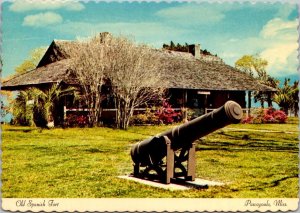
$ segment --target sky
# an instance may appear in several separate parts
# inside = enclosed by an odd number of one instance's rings
[[[129,36],[139,43],[144,43],[156,48],[161,48],[164,43],[168,43],[172,40],[176,43],[200,44],[202,49],[206,49],[212,53],[218,55],[228,64],[234,66],[235,62],[244,55],[257,54],[268,61],[267,71],[271,76],[281,79],[288,77],[293,80],[298,79],[297,68],[299,63],[297,58],[298,38],[298,12],[296,3],[230,3],[210,3],[202,2],[198,3],[180,2],[141,2],[118,2],[68,1],[35,1],[17,0],[13,2],[2,2],[2,46],[3,68],[2,77],[6,77],[14,73],[14,69],[27,58],[32,50],[39,47],[47,47],[54,39],[61,40],[73,40],[94,35],[100,32],[109,32],[116,36],[121,35]]]

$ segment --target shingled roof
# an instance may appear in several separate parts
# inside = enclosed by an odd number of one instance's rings
[[[199,90],[216,90],[239,91],[274,91],[274,89],[270,87],[261,84],[256,80],[248,75],[226,64],[221,60],[207,60],[204,56],[197,60],[191,53],[176,52],[162,49],[163,50],[154,50],[162,60],[161,68],[163,72],[164,77],[168,83],[168,88],[196,89]],[[15,77],[5,82],[3,82],[2,89],[7,90],[18,90],[26,87],[49,83],[54,83],[63,82],[67,84],[77,84],[76,78],[72,73],[70,69],[70,56],[67,51],[67,45],[72,45],[74,41],[62,41],[54,40],[49,47],[44,56],[41,60],[36,69]]]

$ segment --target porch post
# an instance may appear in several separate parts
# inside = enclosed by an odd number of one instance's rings
[[[183,100],[183,107],[186,107],[187,103],[187,91],[188,90],[184,89]]]
[[[268,96],[267,94],[268,98],[268,107],[272,107],[272,92],[268,92]]]
[[[66,95],[64,98],[63,111],[63,125],[64,125],[67,117],[66,115],[67,113],[66,101],[67,103],[66,99]]]
[[[187,121],[187,91],[185,88],[183,91],[183,106],[185,114],[184,112],[183,115],[184,117],[183,118],[184,122]]]
[[[251,102],[251,91],[248,91],[248,107],[246,108],[248,108],[247,112],[247,116],[250,116]]]

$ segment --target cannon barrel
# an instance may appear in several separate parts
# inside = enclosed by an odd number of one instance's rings
[[[196,140],[210,133],[227,125],[234,123],[238,123],[242,118],[243,113],[240,105],[233,101],[227,101],[223,106],[188,122],[173,128],[173,129],[166,131],[153,137],[137,143],[132,147],[131,152],[131,157],[135,164],[139,164],[142,166],[150,165],[154,165],[160,162],[167,154],[165,149],[166,145],[165,138],[166,136],[171,142],[171,146],[173,150],[177,150],[182,148],[189,147]]]

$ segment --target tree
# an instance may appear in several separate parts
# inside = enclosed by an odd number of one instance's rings
[[[48,124],[54,120],[53,113],[54,115],[55,105],[59,102],[60,98],[68,95],[73,95],[76,100],[77,94],[76,88],[72,87],[62,88],[57,84],[53,84],[49,89],[45,90],[44,91],[39,89],[35,88],[32,89],[34,95],[35,109],[40,111],[44,115],[46,120]]]
[[[16,98],[13,102],[13,111],[14,123],[16,124],[28,126],[33,126],[34,124],[39,127],[46,128],[49,123],[53,121],[53,114],[55,109],[55,105],[61,97],[68,95],[73,95],[77,98],[77,94],[75,88],[70,87],[62,89],[59,85],[55,84],[48,89],[43,91],[43,90],[36,88],[29,88],[25,90],[20,91]]]
[[[278,80],[268,75],[266,71],[266,68],[268,64],[267,60],[260,58],[260,56],[256,55],[245,55],[239,59],[235,62],[235,67],[243,72],[244,72],[251,76],[256,78],[259,82],[267,86],[271,87],[276,88],[279,82]],[[262,109],[264,106],[264,102],[267,102],[269,106],[272,106],[272,97],[267,93],[260,91],[256,91],[254,94],[254,101],[256,102],[260,101]]]
[[[264,103],[267,102],[268,106],[271,107],[272,105],[273,98],[270,93],[268,93],[260,91],[256,91],[254,94],[254,101],[256,102],[260,102],[262,108],[264,108]],[[280,82],[279,81],[279,80],[268,75],[267,76],[267,80],[265,81],[261,81],[259,82],[265,85],[273,88],[277,88]]]
[[[186,42],[184,45],[182,45],[178,43],[177,44],[176,46],[172,40],[170,43],[170,45],[166,44],[163,44],[163,48],[165,49],[174,51],[187,52],[189,51],[189,46]]]
[[[13,120],[13,124],[25,126],[34,126],[33,115],[33,105],[28,103],[32,100],[34,96],[33,91],[32,89],[26,89],[28,90],[23,90],[19,92],[17,96],[12,102],[12,110]]]
[[[276,102],[283,111],[287,114],[288,114],[289,109],[292,109],[294,111],[295,115],[298,113],[298,91],[299,93],[298,84],[300,82],[296,81],[295,80],[294,85],[291,86],[290,83],[290,79],[285,79],[284,83],[282,87],[278,89],[274,97],[274,102]]]
[[[258,79],[266,83],[268,76],[266,72],[266,68],[268,64],[267,60],[261,58],[257,55],[245,55],[239,59],[235,62],[235,67],[240,70],[248,74],[253,77],[253,76],[257,76]]]
[[[31,51],[30,54],[29,58],[25,59],[20,65],[15,68],[16,75],[17,74],[21,74],[29,71],[35,69],[42,57],[45,53],[47,49],[46,47],[40,47]]]
[[[128,39],[123,37],[114,37],[106,32],[87,41],[77,41],[76,48],[71,50],[73,59],[73,70],[79,81],[82,88],[83,95],[89,109],[89,118],[92,125],[98,124],[101,113],[101,102],[104,96],[101,89],[104,83],[110,86],[114,97],[117,110],[116,123],[118,128],[127,129],[130,118],[133,114],[134,108],[143,104],[155,97],[159,97],[162,93],[163,82],[161,79],[161,72],[159,68],[160,64],[158,56],[155,51],[144,45],[137,45]]]
[[[293,102],[292,104],[292,108],[294,115],[298,117],[299,105],[299,81],[295,81],[292,87],[293,92],[292,94],[292,98]]]
[[[101,104],[103,97],[101,89],[105,79],[105,65],[108,63],[106,55],[107,50],[105,41],[99,37],[96,36],[88,40],[80,41],[79,40],[69,49],[72,59],[72,65],[74,73],[77,78],[82,89],[82,95],[88,109],[88,118],[89,126],[94,126],[99,124],[101,113]]]
[[[122,37],[114,38],[108,40],[109,45],[107,45],[108,51],[106,56],[108,60],[107,69],[107,76],[111,82],[113,93],[115,97],[117,112],[117,127],[123,129],[127,129],[130,120],[136,107],[146,104],[150,100],[158,99],[163,93],[165,80],[162,79],[162,73],[160,67],[161,62],[159,56],[156,51],[143,44],[136,45],[136,44],[126,38]]]
[[[5,117],[12,112],[11,104],[13,100],[13,93],[9,91],[5,91],[1,90],[0,93],[0,106],[1,104],[0,112],[0,116],[1,122],[3,122]]]

